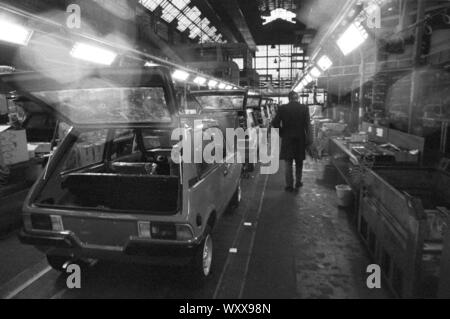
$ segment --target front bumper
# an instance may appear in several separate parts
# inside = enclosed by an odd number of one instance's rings
[[[72,233],[56,233],[52,234],[48,233],[30,232],[22,230],[19,235],[21,243],[38,247],[43,248],[47,251],[52,250],[58,254],[82,258],[109,259],[131,259],[134,257],[142,259],[142,258],[159,259],[188,259],[192,258],[201,242],[201,239],[187,243],[182,242],[178,243],[161,241],[156,242],[137,238],[130,238],[128,242],[122,247],[91,246],[82,244]],[[151,263],[153,260],[147,260]]]

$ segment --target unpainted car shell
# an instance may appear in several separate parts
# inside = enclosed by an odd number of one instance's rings
[[[214,227],[240,183],[241,164],[217,164],[203,176],[198,177],[198,172],[195,164],[182,164],[182,173],[180,181],[181,194],[181,209],[177,214],[168,216],[110,212],[97,210],[41,207],[35,204],[36,197],[46,185],[48,176],[56,173],[59,162],[71,144],[68,136],[54,154],[43,175],[32,188],[24,204],[23,211],[24,228],[20,235],[22,243],[33,245],[51,254],[81,258],[109,259],[157,264],[185,264],[190,261],[195,250],[205,237],[207,228]],[[106,76],[120,83],[124,75],[138,74],[139,81],[146,77],[153,78],[156,74],[165,90],[168,108],[174,120],[170,125],[157,123],[129,123],[110,125],[103,123],[85,125],[78,123],[72,123],[74,127],[71,132],[80,129],[105,128],[175,128],[180,126],[179,111],[169,70],[162,67],[155,67],[144,69],[104,69],[94,71],[95,75]],[[108,236],[112,244],[102,245],[82,241],[77,233],[71,230],[57,231],[45,231],[33,229],[31,218],[32,214],[41,215],[61,216],[63,221],[80,224],[79,231],[94,232],[100,236]],[[185,241],[159,240],[139,237],[137,222],[166,223],[190,226],[194,237]],[[59,83],[48,80],[42,81],[41,75],[32,73],[5,76],[0,79],[5,83],[21,94],[37,102],[41,102],[28,93],[39,89],[44,90],[50,85],[44,81],[50,81],[52,86],[58,89]],[[138,85],[139,82],[126,80],[127,85]],[[62,117],[64,121],[71,123],[70,119]],[[92,74],[90,70],[85,74]]]

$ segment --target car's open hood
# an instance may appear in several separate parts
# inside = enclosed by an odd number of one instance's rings
[[[76,74],[70,74],[65,82],[59,76],[57,80],[39,73],[30,72],[4,75],[0,79],[5,86],[14,91],[16,95],[23,96],[39,105],[36,109],[50,111],[63,120],[75,126],[134,125],[155,125],[172,126],[179,111],[174,94],[173,83],[168,70],[160,67],[142,69],[126,68],[77,70]]]

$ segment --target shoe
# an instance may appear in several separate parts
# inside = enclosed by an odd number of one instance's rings
[[[289,186],[285,188],[285,191],[288,192],[293,192],[294,190],[294,188],[290,186]]]
[[[298,189],[303,187],[304,186],[302,182],[299,182],[298,184],[297,182],[295,188]]]

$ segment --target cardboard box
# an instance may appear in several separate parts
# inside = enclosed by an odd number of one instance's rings
[[[25,130],[12,130],[10,126],[0,126],[0,165],[7,166],[29,161],[29,157],[27,141],[26,132]]]

